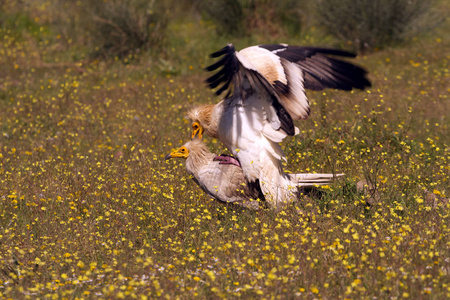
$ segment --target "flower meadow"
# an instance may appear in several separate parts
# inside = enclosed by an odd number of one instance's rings
[[[183,160],[164,161],[164,156],[190,139],[190,125],[184,117],[187,110],[195,105],[219,101],[202,81],[208,76],[200,69],[211,62],[206,54],[222,47],[226,40],[194,56],[193,46],[202,40],[184,41],[190,50],[181,53],[175,48],[169,51],[176,59],[167,61],[144,56],[131,56],[106,62],[90,57],[66,39],[49,31],[35,18],[21,31],[5,25],[0,30],[0,299],[190,299],[194,298],[335,299],[450,299],[450,170],[450,71],[450,39],[448,27],[413,40],[406,46],[391,48],[360,56],[355,62],[369,70],[373,86],[365,91],[346,92],[329,90],[309,93],[312,114],[309,119],[296,123],[302,132],[282,143],[288,159],[285,168],[290,172],[346,173],[344,179],[306,195],[279,213],[268,210],[254,212],[220,204],[206,196],[186,173]],[[217,154],[226,151],[219,141],[205,137],[206,144]],[[168,66],[176,66],[178,72],[167,72]]]

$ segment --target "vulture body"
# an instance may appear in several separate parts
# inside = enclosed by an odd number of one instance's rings
[[[233,203],[246,208],[255,209],[259,209],[264,200],[264,196],[261,192],[258,182],[248,182],[243,175],[242,169],[234,164],[221,164],[216,155],[210,152],[204,143],[195,138],[176,150],[167,155],[166,159],[179,157],[186,159],[186,169],[189,175],[193,175],[193,179],[199,186],[199,187],[211,197],[223,203]]]
[[[200,140],[195,138],[178,149],[172,152],[166,156],[166,160],[172,158],[182,158],[186,159],[186,169],[189,175],[192,175],[194,180],[199,186],[204,191],[211,197],[223,203],[231,203],[251,209],[258,210],[266,205],[265,198],[258,181],[248,181],[245,177],[242,168],[236,164],[228,162],[224,163],[224,156],[217,156],[209,151],[205,144]],[[331,183],[334,178],[342,175],[322,174],[289,174],[292,181],[296,183],[295,193],[298,198],[299,191],[298,187],[312,187],[318,185],[323,185]]]
[[[210,88],[217,89],[216,94],[227,92],[225,99],[214,105],[205,105],[195,108],[187,113],[192,122],[193,136],[202,137],[203,133],[221,140],[239,161],[247,182],[254,182],[258,180],[262,191],[270,206],[275,207],[285,204],[296,198],[296,189],[298,182],[291,176],[283,172],[282,165],[285,156],[279,144],[287,135],[297,135],[299,131],[292,121],[307,118],[310,112],[309,104],[304,89],[320,90],[326,88],[332,88],[345,90],[360,89],[370,86],[365,69],[331,56],[352,57],[356,55],[345,51],[330,49],[293,46],[282,44],[253,46],[237,52],[231,43],[224,48],[212,54],[212,57],[222,57],[219,61],[208,67],[208,71],[219,70],[206,80]]]

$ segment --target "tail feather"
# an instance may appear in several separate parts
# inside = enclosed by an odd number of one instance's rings
[[[300,194],[301,188],[314,188],[312,187],[331,184],[334,180],[343,176],[345,174],[307,173],[300,173],[296,174],[280,174],[275,177],[273,173],[271,177],[260,178],[260,186],[262,191],[269,206],[277,210],[281,209],[293,201],[299,198]]]
[[[316,173],[298,173],[296,174],[289,174],[293,181],[298,183],[298,186],[305,187],[311,187],[317,185],[324,185],[331,184],[336,179],[344,176],[346,174],[338,174]]]

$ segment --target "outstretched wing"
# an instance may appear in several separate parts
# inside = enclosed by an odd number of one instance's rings
[[[210,56],[214,57],[223,57],[218,61],[205,69],[209,71],[219,70],[206,80],[211,89],[219,88],[215,92],[218,96],[225,91],[228,91],[227,97],[232,93],[240,99],[245,99],[249,89],[269,97],[280,121],[282,129],[289,135],[295,135],[292,119],[299,119],[306,118],[310,112],[309,103],[305,94],[305,89],[320,90],[327,88],[350,90],[354,88],[363,89],[371,85],[367,77],[367,73],[363,68],[334,57],[355,57],[355,54],[340,50],[320,48],[292,46],[284,44],[278,44],[262,45],[249,47],[237,52],[232,44],[228,45]]]
[[[218,88],[215,94],[219,95],[227,91],[226,99],[231,95],[231,101],[237,102],[241,100],[245,101],[248,97],[257,95],[266,102],[268,101],[274,110],[276,116],[269,116],[272,120],[276,117],[276,122],[280,124],[277,130],[281,128],[289,135],[295,135],[295,128],[292,117],[282,104],[278,92],[261,71],[253,65],[252,61],[249,60],[239,52],[236,52],[233,44],[228,44],[227,46],[211,55],[213,58],[223,56],[220,60],[205,69],[211,71],[219,69],[216,73],[207,79],[206,81],[211,89]],[[270,63],[266,66],[276,66],[276,63]],[[264,52],[268,51],[261,48]]]
[[[346,51],[335,49],[308,47],[293,46],[284,44],[269,44],[256,46],[265,49],[288,61],[299,65],[303,72],[304,88],[312,90],[322,90],[326,88],[340,89],[341,90],[363,89],[372,85],[367,78],[367,71],[360,67],[340,59],[334,58],[329,56],[353,58],[357,56],[353,53]]]

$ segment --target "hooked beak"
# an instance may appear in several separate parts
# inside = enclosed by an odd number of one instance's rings
[[[169,154],[165,156],[165,160],[167,160],[171,158],[182,158],[187,159],[188,155],[189,155],[187,150],[183,147],[182,147],[178,149],[173,151]]]
[[[198,122],[194,122],[192,125],[193,130],[192,133],[191,139],[195,139],[193,138],[198,137],[200,139],[202,139],[202,134],[203,136],[204,129]]]

